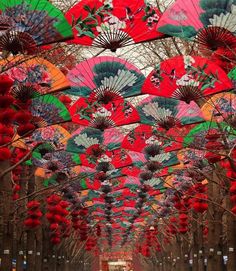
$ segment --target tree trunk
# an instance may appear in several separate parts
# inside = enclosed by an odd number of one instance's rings
[[[227,214],[227,254],[228,258],[227,265],[227,271],[235,271],[236,269],[236,217],[231,215],[232,214]],[[230,209],[232,208],[232,205],[230,201],[229,197],[227,197],[227,208]]]
[[[189,271],[189,245],[188,241],[184,238],[182,238],[181,246],[181,250],[180,265],[180,269],[178,270],[185,271]]]
[[[175,261],[176,265],[175,266],[176,270],[181,270],[181,241],[180,236],[176,236],[176,244],[175,248],[176,246]]]
[[[24,243],[22,239],[21,241],[22,237],[21,239],[17,241],[17,249],[16,264],[16,270],[19,271],[23,271],[24,257]]]
[[[49,262],[51,255],[49,255],[49,236],[48,232],[46,232],[42,227],[42,243],[43,249],[42,247],[43,252],[42,255],[43,261],[42,266],[43,264],[43,269],[41,270],[46,271],[50,271],[48,270],[52,271],[49,268],[49,264],[50,264]]]
[[[193,213],[192,230],[193,247],[192,248],[192,258],[193,262],[192,271],[198,271],[198,255],[199,251],[198,234],[198,224],[197,220],[198,216],[194,211]]]
[[[212,203],[210,203],[209,205],[208,216],[209,223],[208,246],[208,254],[207,271],[220,271],[224,270],[223,262],[222,243],[222,217],[223,213],[221,209],[219,207]],[[215,201],[216,203],[221,204],[222,199],[220,186],[220,180],[218,176],[217,177],[217,172],[216,170],[213,174],[212,180],[215,182],[210,181],[209,180],[208,189],[209,198]]]
[[[16,270],[19,271],[23,271],[24,265],[25,244],[25,232],[23,226],[21,227],[16,227],[17,250],[16,253],[17,253],[16,260]],[[18,207],[17,214],[18,219],[16,223],[21,223],[22,220],[23,222],[24,214],[26,209],[25,207],[27,200],[25,199],[26,200],[22,200],[17,204],[20,204],[16,207]],[[25,176],[23,176],[20,181],[20,187],[21,187],[19,195],[20,195],[20,198],[22,198],[26,196],[26,180]]]
[[[28,230],[27,233],[27,266],[26,270],[29,271],[35,271],[35,264],[36,246],[35,231],[33,230]],[[28,181],[27,183],[28,189],[27,188],[28,201],[30,201],[34,199],[30,196],[35,190],[35,183],[34,174],[33,176],[34,169],[33,169],[28,172]]]
[[[1,178],[0,183],[1,183],[0,190],[0,208],[2,211],[2,225],[1,229],[2,243],[2,248],[0,254],[1,262],[0,271],[11,271],[12,269],[12,259],[13,251],[12,253],[13,241],[13,224],[12,219],[13,217],[11,211],[12,213],[13,208],[12,191],[11,174],[9,173],[7,174]],[[9,161],[5,161],[0,163],[1,173],[9,167]]]
[[[34,232],[29,230],[28,232],[27,230],[27,265],[26,270],[29,271],[35,271],[35,253],[36,247],[35,240],[35,236]]]
[[[41,227],[37,230],[36,235],[36,248],[35,265],[35,271],[41,271],[42,269],[42,229]]]
[[[203,216],[204,215],[200,214],[200,220],[199,218],[200,224],[198,226],[198,240],[199,244],[198,259],[198,270],[200,271],[204,271],[205,269],[204,261],[205,257],[204,239],[203,236]]]

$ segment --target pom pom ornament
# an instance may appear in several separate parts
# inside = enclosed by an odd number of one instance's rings
[[[28,135],[27,136],[32,132],[34,131],[36,127],[31,123],[25,123],[27,124],[22,124],[17,128],[17,132],[20,136],[24,136]]]
[[[28,208],[27,214],[27,218],[24,222],[24,224],[27,228],[32,229],[37,228],[41,223],[40,218],[42,217],[42,213],[40,209],[40,202],[36,201],[29,201],[27,205],[27,210]]]
[[[13,109],[9,108],[5,109],[0,111],[0,123],[5,124],[3,125],[8,125],[12,123],[14,119],[15,115],[15,111]]]
[[[11,153],[10,149],[6,147],[2,147],[1,149],[0,147],[0,161],[2,161],[9,160],[11,157]]]
[[[0,94],[4,95],[5,94],[9,92],[13,84],[12,78],[11,80],[7,75],[0,75]]]
[[[5,96],[0,96],[0,108],[7,108],[13,103],[14,99],[12,96],[8,95],[3,95]]]

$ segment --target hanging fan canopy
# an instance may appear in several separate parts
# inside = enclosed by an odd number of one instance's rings
[[[31,59],[24,56],[19,56],[15,57],[10,57],[5,60],[0,60],[0,65],[4,74],[8,75],[13,82],[12,94],[17,98],[21,98],[25,100],[28,98],[32,98],[36,96],[66,89],[69,87],[69,82],[63,73],[54,65],[48,61],[44,59],[39,57],[35,57]],[[27,96],[32,95],[29,97]]]
[[[173,99],[162,97],[149,96],[139,103],[137,107],[140,117],[142,123],[151,125],[159,127],[164,129],[168,131],[169,129],[177,126],[181,127],[183,125],[201,122],[204,121],[201,111],[197,104],[193,101],[188,104],[184,102]]]
[[[118,48],[137,43],[163,38],[165,36],[156,30],[157,24],[161,15],[160,11],[144,1],[145,0],[134,0],[127,2],[120,0],[114,0],[110,1],[104,0],[100,1],[90,0],[83,0],[75,5],[66,13],[66,17],[72,26],[74,34],[74,38],[70,43],[74,43],[108,49],[115,52]]]
[[[236,61],[235,53],[234,52],[236,48],[236,31],[235,20],[236,0],[216,0],[212,1],[206,0],[177,0],[165,11],[158,24],[157,30],[168,35],[197,41],[202,52],[206,55],[211,55],[220,57],[223,56],[228,61]]]
[[[106,104],[101,104],[90,99],[80,98],[71,106],[69,110],[71,115],[72,121],[81,125],[87,126],[91,126],[98,129],[103,130],[117,126],[127,125],[133,123],[139,122],[139,115],[137,111],[133,105],[127,101],[123,100],[116,100],[110,103]]]
[[[0,4],[0,51],[14,54],[23,53],[35,53],[37,46],[63,41],[73,37],[73,35],[71,27],[65,18],[62,12],[52,5],[49,1],[45,0],[2,0]]]
[[[76,96],[88,97],[93,100],[106,104],[113,101],[118,99],[123,98],[139,95],[145,78],[139,69],[134,66],[125,60],[115,57],[105,56],[100,57],[95,57],[88,60],[84,61],[79,64],[67,74],[67,77],[70,82],[71,88],[66,93]]]
[[[226,122],[230,125],[235,129],[236,129],[236,95],[232,93],[228,92],[223,92],[225,93],[220,93],[212,96],[202,107],[201,109],[203,113],[204,118],[209,121],[213,120],[218,122],[222,122],[222,121]]]
[[[232,83],[225,72],[221,68],[210,61],[208,59],[196,56],[178,56],[161,62],[148,76],[144,83],[142,91],[145,94],[149,94],[182,100],[189,104],[192,100],[196,102],[206,96],[231,89],[233,88]]]
[[[64,123],[62,122],[70,121],[70,114],[65,106],[60,100],[53,96],[49,94],[46,95],[37,97],[33,99],[32,100],[29,109],[33,117],[33,121],[36,126],[41,127],[43,127],[59,123]]]

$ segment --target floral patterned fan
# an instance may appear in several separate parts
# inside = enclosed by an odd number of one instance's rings
[[[123,141],[124,135],[116,128],[112,128],[102,131],[95,128],[89,127],[88,128],[81,126],[80,128],[76,130],[68,140],[66,150],[72,152],[83,153],[87,152],[88,153],[90,152],[92,157],[93,156],[95,158],[105,152],[105,150],[114,150],[120,148],[121,144],[122,139]]]
[[[216,0],[212,1],[206,0],[177,0],[174,4],[167,9],[160,20],[157,27],[158,31],[162,32],[169,35],[197,41],[203,54],[207,56],[212,55],[213,58],[223,58],[223,65],[224,65],[231,61],[235,62],[236,57],[234,52],[236,48],[236,39],[235,35],[236,31],[235,20],[236,2],[233,0]]]
[[[228,74],[229,78],[232,80],[234,87],[235,90],[236,86],[236,67],[234,67]]]
[[[140,94],[143,83],[145,79],[144,75],[142,74],[140,70],[125,60],[114,57],[105,56],[101,57],[97,57],[84,61],[79,64],[73,69],[68,73],[67,77],[71,85],[71,89],[66,92],[76,96],[88,97],[92,99],[105,104],[117,99],[124,98]]]
[[[0,29],[1,33],[0,40],[0,51],[7,55],[11,52],[14,56],[19,53],[35,53],[37,46],[56,42],[66,40],[73,37],[71,27],[60,10],[53,6],[49,1],[43,0],[2,0],[0,4]]]
[[[31,59],[22,56],[18,56],[14,58],[10,57],[5,60],[0,61],[0,65],[4,74],[8,75],[13,82],[12,95],[18,99],[22,98],[23,102],[29,99],[40,95],[63,90],[69,87],[69,82],[66,78],[64,74],[54,65],[48,61],[44,59],[39,57],[35,57]]]
[[[218,123],[209,121],[195,126],[186,136],[184,140],[184,145],[187,147],[198,149],[203,149],[204,150],[208,141],[207,135],[210,135],[215,138],[216,143],[220,143],[215,146],[210,148],[216,149],[214,150],[219,151],[222,153],[231,147],[235,144],[236,134],[236,130],[235,130],[226,123],[224,122]],[[225,137],[226,139],[227,144],[225,144]]]
[[[113,189],[122,189],[124,188],[137,189],[141,186],[141,182],[140,182],[139,178],[132,176],[127,176],[129,177],[124,177],[116,178],[112,180],[111,181],[111,182]]]
[[[69,132],[61,126],[59,125],[54,125],[46,127],[40,128],[39,128],[33,132],[31,136],[29,137],[24,138],[24,142],[30,147],[34,147],[40,143],[42,143],[47,142],[52,144],[56,149],[60,149],[65,148],[66,144],[70,137],[71,136]]]
[[[71,179],[75,178],[80,172],[80,166],[68,167],[55,169],[57,168],[55,167],[51,169],[50,170],[50,165],[44,166],[46,168],[37,168],[34,173],[35,175],[44,179],[43,185],[46,187],[53,185],[57,185],[59,184],[61,185],[67,182]],[[56,164],[59,165],[59,163]]]
[[[37,98],[32,99],[29,109],[33,117],[33,121],[36,126],[41,127],[47,126],[59,123],[62,123],[70,120],[70,115],[67,109],[63,103],[60,100],[53,96],[49,94],[46,95],[37,97]]]
[[[52,145],[47,143],[43,143],[33,150],[31,161],[34,166],[42,168],[51,172],[58,173],[62,171],[66,171],[68,169],[66,168],[74,167],[81,164],[81,162],[79,156],[62,150],[56,150]]]
[[[160,11],[149,4],[142,0],[134,0],[127,2],[120,0],[112,0],[110,1],[106,0],[98,1],[84,0],[78,3],[67,12],[66,16],[68,20],[72,25],[75,38],[71,42],[83,45],[90,45],[101,48],[109,49],[114,51],[118,48],[133,44],[160,38],[165,36],[156,31],[157,23],[161,15]]]
[[[228,92],[226,93],[222,93],[214,95],[201,107],[205,119],[209,121],[212,120],[219,122],[225,121],[235,129],[236,129],[236,95],[232,93]]]
[[[201,170],[209,165],[206,158],[205,159],[206,150],[202,150],[189,148],[185,148],[185,149],[180,150],[177,155],[180,162],[183,166],[183,170],[185,170],[185,171],[194,167],[199,169],[200,170]],[[172,171],[174,172],[177,171],[177,172],[182,170],[181,168],[175,168],[177,169]]]
[[[69,110],[71,115],[72,121],[81,125],[87,126],[91,126],[98,129],[103,130],[117,126],[126,125],[140,121],[139,120],[139,115],[135,107],[131,105],[128,101],[122,100],[116,100],[110,103],[106,104],[101,104],[93,100],[84,98],[80,98],[71,106]]]
[[[155,145],[151,145],[146,148],[147,149],[143,151],[143,153],[132,151],[128,151],[134,165],[140,168],[141,170],[140,174],[142,174],[142,172],[151,172],[151,176],[157,172],[159,174],[163,168],[179,164],[179,162],[176,151],[170,152],[161,152],[156,150]],[[153,147],[154,151],[152,149]]]
[[[82,165],[89,167],[95,168],[96,167],[98,171],[109,171],[113,169],[117,169],[128,166],[132,164],[132,160],[129,155],[129,154],[126,150],[122,149],[117,149],[119,150],[107,151],[106,151],[96,157],[96,158],[87,151],[86,153],[82,154],[80,154],[80,157]]]
[[[210,61],[208,59],[196,56],[178,56],[162,62],[150,74],[147,78],[143,86],[142,92],[145,94],[149,94],[178,99],[190,104],[191,100],[196,102],[206,96],[231,89],[233,88],[232,83],[225,72],[221,68]]]
[[[141,124],[132,130],[127,134],[122,142],[122,147],[129,150],[133,151],[142,152],[148,146],[155,144],[159,145],[159,149],[168,152],[177,150],[183,148],[183,139],[195,125],[187,125],[179,127],[174,126],[174,127],[167,130],[165,129],[155,127],[149,125]]]
[[[192,101],[191,103],[187,104],[184,102],[173,99],[161,97],[150,96],[139,103],[137,109],[140,115],[141,123],[143,123],[159,127],[168,130],[176,126],[179,127],[183,125],[195,123],[204,121],[202,113],[200,109],[196,103]]]

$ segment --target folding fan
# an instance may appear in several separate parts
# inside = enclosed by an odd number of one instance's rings
[[[177,0],[174,4],[167,9],[159,21],[157,30],[168,35],[194,40],[198,42],[200,48],[205,55],[212,55],[215,57],[224,57],[224,60],[235,62],[236,58],[235,54],[236,42],[235,32],[236,34],[235,18],[236,2],[233,0],[216,0],[212,1],[206,0]]]
[[[51,144],[47,143],[44,143],[35,148],[32,154],[32,164],[36,166],[56,173],[68,169],[66,168],[74,167],[81,164],[80,160],[78,155],[74,154],[61,150],[56,150]]]
[[[228,92],[226,93],[220,93],[212,96],[201,108],[204,118],[209,121],[212,120],[219,122],[225,121],[226,122],[233,127],[236,128],[236,95],[232,93]]]
[[[175,191],[179,191],[183,193],[190,188],[193,184],[193,179],[184,175],[185,174],[181,175],[177,174],[173,174],[173,175],[168,176],[165,181],[169,187],[170,187],[173,189],[174,187]]]
[[[116,178],[111,181],[113,189],[119,189],[126,188],[137,189],[141,186],[141,182],[140,182],[139,178],[132,176],[127,176],[129,177],[124,177]]]
[[[118,169],[132,164],[132,160],[129,155],[129,154],[126,150],[122,149],[117,149],[119,150],[107,151],[106,151],[96,157],[96,158],[89,153],[87,152],[84,153],[79,155],[81,160],[82,165],[89,167],[95,168],[96,166],[97,170],[104,171],[101,169],[107,169],[108,165],[109,167],[107,171],[114,169]]]
[[[69,10],[66,14],[67,19],[71,23],[75,38],[70,42],[85,45],[90,45],[101,48],[109,49],[114,52],[118,48],[123,47],[131,44],[143,42],[165,37],[164,35],[156,31],[157,22],[158,22],[161,15],[160,11],[149,4],[142,0],[134,0],[127,2],[120,0],[113,0],[108,2],[107,0],[98,1],[92,0],[83,0],[78,3]]]
[[[84,61],[79,64],[66,75],[71,85],[71,89],[66,92],[76,96],[88,97],[91,99],[105,104],[117,99],[129,97],[137,95],[141,93],[141,89],[145,78],[139,69],[134,66],[125,60],[114,57],[105,56],[101,57],[95,57],[88,60]]]
[[[33,99],[32,100],[29,109],[33,117],[33,123],[37,125],[35,126],[42,127],[65,122],[70,120],[70,115],[67,109],[63,103],[60,100],[53,96],[49,94],[46,95],[37,97]]]
[[[65,146],[70,137],[71,136],[69,132],[61,126],[59,125],[54,125],[46,127],[40,128],[39,128],[33,132],[31,136],[29,137],[24,138],[24,142],[28,145],[27,146],[31,148],[34,147],[40,143],[46,143],[44,142],[51,143],[56,149],[60,149],[65,148]]]
[[[0,4],[0,29],[1,33],[0,38],[0,51],[7,54],[11,53],[15,55],[19,53],[35,53],[37,46],[56,42],[66,40],[73,37],[71,27],[60,10],[53,6],[49,1],[45,0],[2,0]]]
[[[80,166],[69,167],[61,168],[63,167],[58,167],[58,169],[54,168],[50,169],[50,166],[47,165],[47,166],[44,165],[45,168],[40,168],[40,167],[35,170],[35,176],[38,176],[44,179],[43,185],[46,187],[51,186],[49,185],[54,185],[66,183],[68,180],[74,178],[79,174],[80,170]],[[59,164],[60,163],[56,164],[59,165]]]
[[[228,74],[229,78],[233,80],[236,80],[236,67],[234,67]]]
[[[168,152],[177,150],[183,148],[183,140],[185,135],[188,134],[191,129],[195,126],[194,124],[190,125],[186,125],[178,127],[176,125],[168,130],[145,124],[142,124],[131,130],[128,134],[127,134],[122,142],[121,146],[125,149],[138,152],[142,152],[146,147],[150,145],[155,144],[159,145],[159,149]]]
[[[104,105],[97,102],[93,100],[84,98],[80,98],[71,106],[69,110],[71,115],[72,121],[81,125],[87,126],[91,126],[98,129],[103,130],[117,126],[126,125],[140,121],[139,120],[139,116],[137,111],[133,105],[127,101],[123,100],[116,100]]]
[[[235,144],[236,136],[236,130],[235,130],[226,123],[224,122],[218,123],[210,121],[204,123],[202,123],[195,126],[185,137],[184,141],[184,145],[187,147],[198,149],[203,149],[204,151],[207,141],[208,143],[207,134],[214,135],[216,139],[217,138],[218,139],[214,141],[220,141],[223,145],[222,144],[223,148],[219,150],[222,152],[231,147]],[[226,145],[225,143],[225,139],[227,143]]]
[[[204,121],[204,119],[201,111],[197,104],[193,101],[188,104],[184,102],[173,99],[162,97],[149,96],[139,103],[137,107],[140,117],[140,122],[143,123],[159,127],[168,130],[176,126],[180,126],[188,124],[196,123]]]
[[[161,62],[149,75],[144,83],[142,91],[145,94],[149,94],[182,100],[189,104],[192,100],[196,102],[206,96],[231,89],[233,88],[232,83],[225,72],[221,68],[210,61],[208,59],[196,56],[178,56]]]
[[[154,173],[162,170],[163,168],[175,165],[179,163],[178,157],[177,156],[177,152],[173,151],[174,152],[162,152],[158,151],[158,153],[156,149],[152,144],[151,146],[154,150],[154,152],[151,148],[147,148],[147,149],[143,151],[143,153],[132,151],[128,151],[128,153],[132,160],[133,164],[134,164],[142,169],[142,170],[147,171]]]
[[[69,82],[66,78],[64,74],[54,65],[48,61],[44,59],[39,57],[35,57],[31,59],[23,56],[18,56],[14,58],[10,57],[5,60],[0,61],[0,65],[2,66],[2,71],[6,74],[13,80],[13,84],[12,93],[17,99],[22,98],[23,101],[40,95],[63,90],[69,87]]]
[[[95,158],[105,152],[105,150],[114,150],[120,148],[122,139],[123,140],[124,136],[121,131],[116,128],[112,128],[102,131],[95,128],[89,127],[87,128],[82,126],[76,130],[68,140],[66,149],[71,152],[84,153],[86,152]]]

